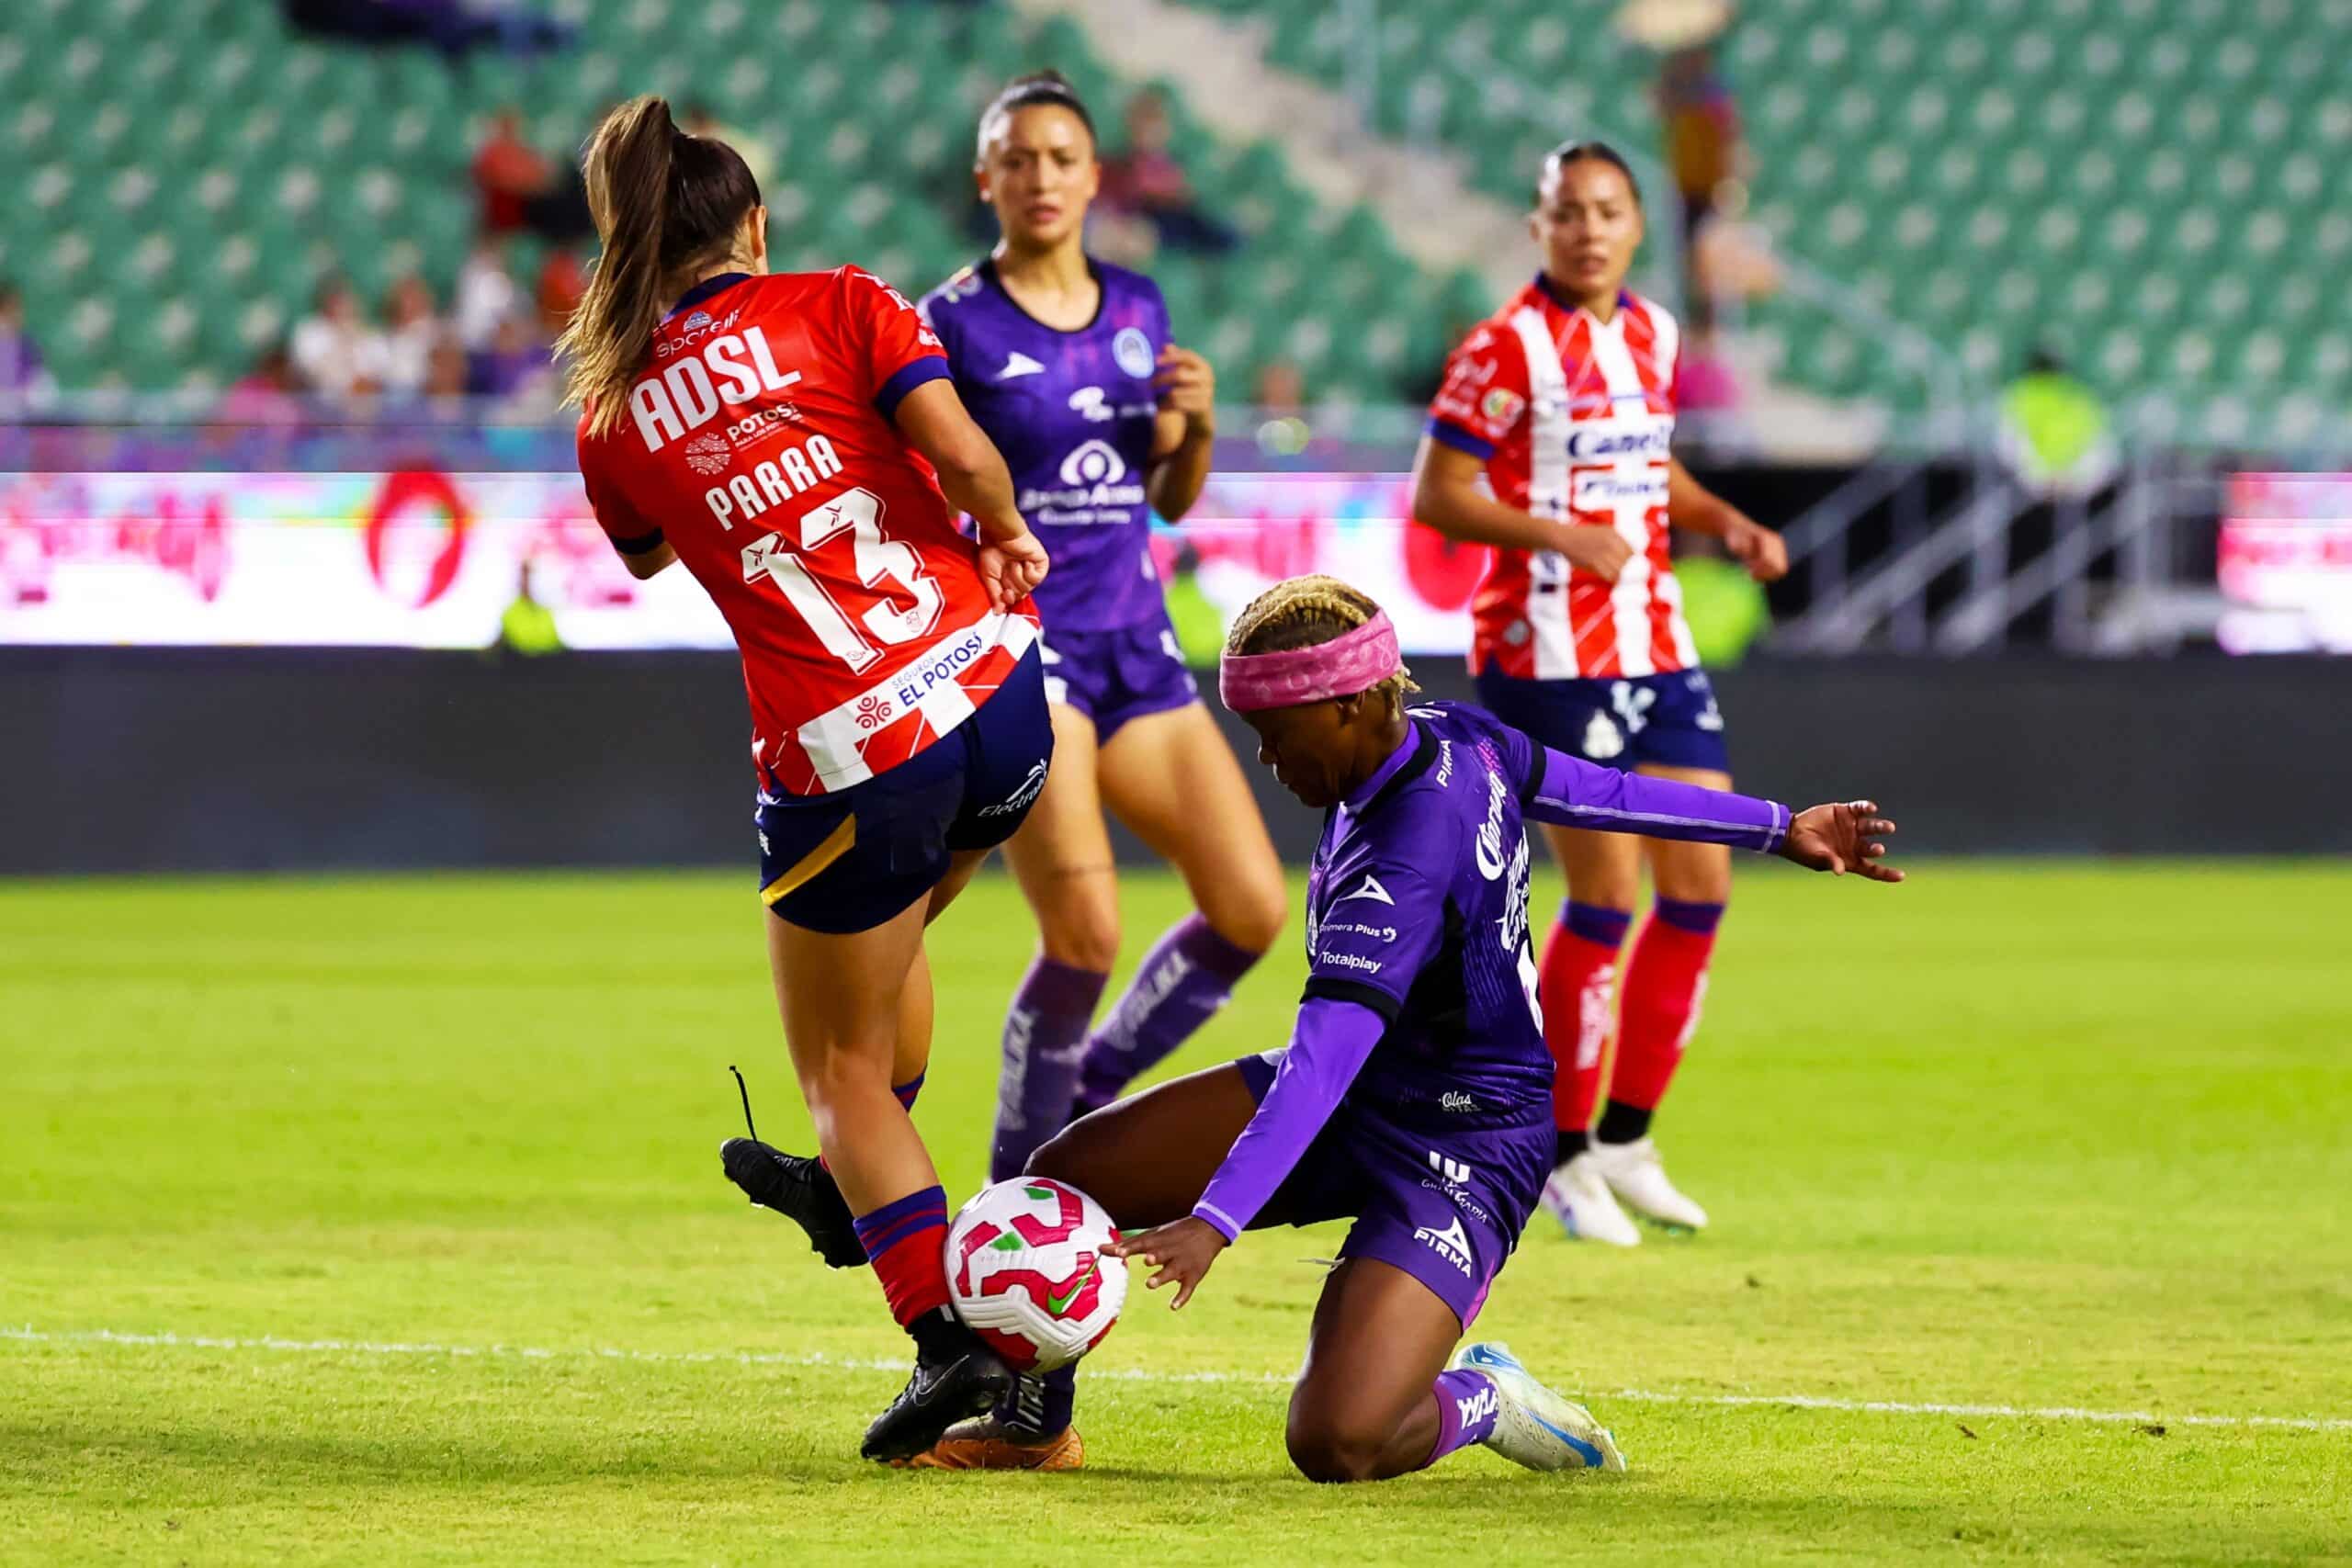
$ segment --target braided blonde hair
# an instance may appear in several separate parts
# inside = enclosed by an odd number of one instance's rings
[[[1363,625],[1380,612],[1374,600],[1331,575],[1314,574],[1285,579],[1261,593],[1243,609],[1228,631],[1225,651],[1238,656],[1317,647]],[[1402,667],[1398,672],[1368,690],[1385,699],[1392,713],[1401,712],[1406,694],[1420,690]]]

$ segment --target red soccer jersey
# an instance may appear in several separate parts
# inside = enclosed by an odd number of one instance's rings
[[[1667,513],[1668,454],[1674,423],[1679,326],[1669,312],[1626,291],[1609,323],[1555,299],[1541,277],[1471,333],[1453,355],[1427,428],[1433,438],[1485,460],[1488,482],[1498,502],[1535,515],[1613,527],[1634,551],[1615,584],[1572,567],[1558,553],[1498,549],[1475,597],[1471,668],[1532,679],[1641,676],[1685,669],[1698,663],[1670,562]]]
[[[623,548],[640,553],[665,538],[727,618],[741,650],[753,722],[752,758],[771,782],[794,795],[822,794],[858,783],[911,757],[969,717],[1037,638],[1037,620],[1026,602],[1012,615],[992,611],[978,570],[976,545],[959,533],[933,468],[903,442],[891,419],[899,400],[923,382],[950,375],[942,348],[905,298],[865,271],[845,266],[831,273],[718,277],[692,291],[655,333],[648,367],[630,386],[624,420],[602,437],[580,434],[580,469],[599,524]]]

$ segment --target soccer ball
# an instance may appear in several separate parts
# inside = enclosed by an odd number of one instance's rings
[[[1047,1371],[1075,1361],[1100,1342],[1115,1324],[1127,1291],[1125,1261],[1102,1251],[1119,1234],[1103,1209],[1086,1194],[1056,1180],[1032,1178],[998,1182],[980,1190],[957,1213],[946,1241],[946,1265],[956,1314],[1011,1365],[1023,1371]]]

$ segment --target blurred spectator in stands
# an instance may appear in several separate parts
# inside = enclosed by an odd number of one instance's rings
[[[2072,374],[2055,350],[2044,344],[2031,351],[2021,372],[2001,393],[2000,409],[2004,452],[2021,480],[2044,495],[2083,496],[2101,489],[2117,470],[2117,455],[2109,433],[2107,414],[2095,390]]]
[[[560,248],[548,254],[535,286],[535,303],[540,328],[550,342],[560,335],[586,289],[586,272],[578,256]]]
[[[222,423],[237,425],[284,425],[298,423],[301,416],[299,379],[285,343],[277,341],[262,352],[247,373],[231,385],[224,393],[219,417]]]
[[[763,191],[770,189],[777,164],[775,149],[763,139],[744,127],[723,123],[708,105],[696,101],[686,106],[681,128],[695,137],[723,141],[734,148]]]
[[[470,165],[470,175],[481,198],[480,229],[484,235],[501,235],[526,230],[560,243],[588,237],[594,230],[580,174],[569,164],[548,157],[525,140],[520,112],[510,107],[497,112]]]
[[[16,286],[0,281],[0,413],[16,414],[40,410],[54,402],[56,387],[39,347],[27,330],[22,298]]]
[[[432,293],[422,278],[411,273],[396,281],[387,294],[384,310],[384,354],[381,381],[385,390],[397,394],[413,394],[425,387],[435,352],[450,332],[435,312]]]
[[[1657,92],[1658,114],[1665,132],[1668,163],[1681,203],[1681,250],[1685,270],[1685,318],[1691,329],[1702,331],[1713,325],[1719,282],[1703,264],[1703,234],[1726,200],[1743,206],[1747,161],[1736,104],[1708,45],[1673,51],[1666,56]]]
[[[1155,89],[1145,89],[1129,99],[1125,117],[1125,145],[1117,154],[1104,161],[1100,199],[1114,212],[1123,212],[1147,219],[1156,230],[1159,243],[1169,248],[1215,254],[1229,251],[1239,243],[1234,229],[1203,209],[1189,178],[1170,150],[1173,128],[1166,98]]]
[[[452,311],[453,323],[462,344],[471,353],[488,347],[502,323],[514,314],[519,304],[519,290],[506,265],[503,243],[495,237],[485,236],[477,240],[457,276]]]
[[[534,333],[531,322],[519,313],[500,323],[491,344],[471,356],[469,367],[469,389],[476,396],[501,403],[503,412],[515,414],[542,408],[553,410],[559,395],[548,342]]]
[[[312,312],[295,325],[289,345],[291,363],[304,390],[333,400],[345,400],[380,387],[385,369],[385,344],[365,321],[356,294],[341,276],[330,276],[318,286]]]
[[[465,423],[470,413],[469,364],[465,353],[453,335],[445,333],[437,335],[427,350],[424,377],[419,386],[415,405],[428,422],[439,424]]]
[[[1707,414],[1736,411],[1743,400],[1743,390],[1734,368],[1723,354],[1719,333],[1711,326],[1694,330],[1688,335],[1680,350],[1675,375],[1675,403],[1679,412]]]
[[[331,38],[368,44],[425,43],[455,62],[476,48],[492,47],[521,55],[564,47],[571,41],[573,30],[554,19],[517,5],[494,5],[486,0],[280,0],[285,17],[295,28]]]

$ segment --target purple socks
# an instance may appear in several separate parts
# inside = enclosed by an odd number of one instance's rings
[[[999,1102],[990,1166],[990,1180],[1005,1180],[1020,1174],[1033,1151],[1062,1128],[1067,1121],[1094,1010],[1109,976],[1068,965],[1041,956],[1031,965],[1009,1009],[1003,1032]]]
[[[1461,1448],[1484,1441],[1492,1433],[1499,1412],[1500,1396],[1494,1383],[1483,1373],[1466,1370],[1452,1370],[1440,1374],[1432,1387],[1439,1406],[1440,1434],[1425,1467]]]
[[[1223,939],[1197,911],[1169,930],[1143,959],[1129,987],[1086,1045],[1075,1114],[1082,1115],[1112,1102],[1131,1081],[1167,1057],[1229,999],[1233,987],[1261,955]]]

